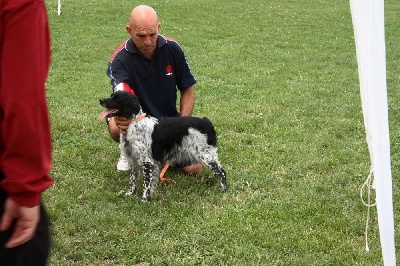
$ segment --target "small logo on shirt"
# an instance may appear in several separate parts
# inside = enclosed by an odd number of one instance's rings
[[[167,65],[166,70],[166,75],[169,76],[173,74],[172,72],[173,70],[171,65]]]

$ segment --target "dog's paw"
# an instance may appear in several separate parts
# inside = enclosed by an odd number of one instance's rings
[[[221,184],[220,192],[221,191],[222,192],[226,192],[227,190],[227,185],[225,184]]]
[[[125,196],[131,196],[133,193],[133,191],[129,190],[125,193]]]
[[[144,197],[141,199],[141,203],[151,202],[149,201],[151,201],[151,197]]]

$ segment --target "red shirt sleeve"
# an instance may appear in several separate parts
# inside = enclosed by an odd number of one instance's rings
[[[41,193],[54,182],[48,174],[51,167],[51,146],[50,125],[45,92],[45,84],[50,63],[50,38],[46,12],[43,6],[37,6],[37,12],[24,12],[18,9],[8,14],[9,19],[0,25],[0,30],[4,33],[0,38],[2,48],[1,52],[0,95],[0,171],[3,177],[0,186],[6,191],[8,196],[20,205],[30,207],[38,205],[40,201]],[[39,1],[34,3],[43,3]]]

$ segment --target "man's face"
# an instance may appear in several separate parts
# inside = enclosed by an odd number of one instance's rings
[[[160,26],[158,23],[154,25],[142,26],[127,26],[127,30],[133,41],[140,54],[144,56],[145,58],[150,59],[152,58],[156,50],[157,46],[157,39]]]

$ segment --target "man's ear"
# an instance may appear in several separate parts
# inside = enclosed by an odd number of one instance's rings
[[[126,31],[127,31],[130,36],[132,31],[132,30],[130,26],[128,24],[126,27]]]

